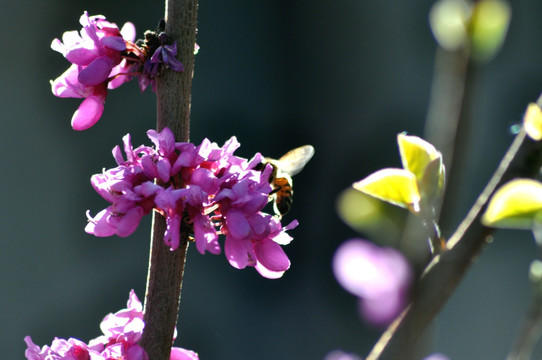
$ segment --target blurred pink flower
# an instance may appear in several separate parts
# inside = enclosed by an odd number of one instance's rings
[[[429,355],[428,357],[424,358],[424,360],[449,360],[449,358],[443,354],[439,353],[434,353],[436,354]]]
[[[347,353],[341,350],[335,350],[329,353],[328,353],[324,359],[325,360],[362,360],[362,358],[356,355],[351,353]]]
[[[404,309],[408,302],[408,293],[413,277],[412,271],[407,261],[400,252],[392,248],[382,248],[368,241],[360,239],[351,239],[342,244],[337,250],[333,259],[333,270],[338,282],[348,291],[360,298],[360,311],[364,318],[374,325],[384,326],[390,323]]]

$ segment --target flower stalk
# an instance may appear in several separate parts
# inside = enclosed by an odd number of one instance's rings
[[[188,229],[181,223],[180,245],[175,251],[171,251],[164,243],[164,234],[167,226],[164,216],[154,212],[153,217],[150,255],[144,311],[145,327],[141,343],[151,360],[166,360],[170,359],[171,342],[177,320],[185,261],[188,244]],[[198,0],[166,0],[165,17],[165,31],[171,42],[176,42],[178,46],[178,57],[185,67],[185,72],[164,71],[156,81],[157,103],[157,122],[156,126],[158,131],[168,127],[172,130],[177,141],[189,142],[189,133],[192,79],[194,68],[194,51],[196,39]]]

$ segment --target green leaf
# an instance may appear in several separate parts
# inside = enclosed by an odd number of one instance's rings
[[[354,188],[367,194],[392,204],[406,208],[415,213],[419,212],[420,195],[418,189],[416,177],[410,171],[402,169],[395,169],[389,168],[377,171],[366,178],[353,184]]]
[[[510,7],[506,1],[500,0],[482,0],[477,2],[474,7],[470,23],[472,51],[472,56],[475,60],[482,61],[487,61],[494,57],[501,48],[507,33],[508,27],[510,21],[511,13]]]
[[[427,166],[424,175],[422,179],[418,184],[420,189],[421,196],[427,201],[431,201],[436,198],[442,194],[444,188],[445,178],[445,168],[442,162],[442,158],[440,157],[431,161]]]
[[[442,157],[439,151],[430,143],[416,136],[410,136],[402,133],[397,136],[401,159],[404,169],[408,170],[413,173],[420,182],[422,181],[425,175],[427,166],[432,162],[437,159],[442,167]]]
[[[535,103],[530,103],[527,108],[523,120],[523,124],[526,132],[529,137],[536,141],[542,140],[542,111],[540,107]]]
[[[401,234],[406,216],[408,213],[403,209],[366,194],[351,187],[349,187],[342,192],[337,199],[336,208],[340,217],[344,222],[355,230],[361,233],[380,245],[396,246]]]
[[[497,190],[491,199],[486,210],[482,217],[482,223],[487,226],[502,228],[527,229],[532,229],[536,215],[542,210],[542,183],[531,179],[516,179],[507,183]]]

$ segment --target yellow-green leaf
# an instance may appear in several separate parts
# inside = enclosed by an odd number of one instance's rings
[[[531,179],[516,179],[507,183],[497,190],[491,199],[486,210],[482,218],[482,223],[487,226],[503,228],[528,229],[532,228],[536,214],[542,210],[542,183]]]
[[[410,171],[402,169],[395,169],[390,168],[383,169],[372,174],[366,178],[353,184],[355,189],[382,200],[398,206],[404,207],[415,213],[419,211],[420,194],[418,189],[416,177]]]
[[[535,103],[530,103],[527,108],[523,120],[523,124],[526,132],[529,137],[536,141],[542,140],[542,111],[540,107]]]
[[[408,170],[413,173],[420,183],[425,176],[427,165],[437,158],[441,165],[442,163],[442,158],[440,152],[430,143],[416,136],[412,136],[402,133],[397,136],[401,159],[404,169]]]
[[[471,31],[472,57],[477,60],[482,61],[489,61],[500,49],[506,36],[511,15],[510,5],[505,1],[501,0],[482,0],[477,2],[474,7],[472,17],[470,23]]]

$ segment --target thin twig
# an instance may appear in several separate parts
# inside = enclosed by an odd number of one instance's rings
[[[174,330],[177,320],[185,261],[188,244],[188,231],[185,226],[181,226],[181,241],[177,250],[171,251],[164,243],[163,239],[166,227],[165,218],[154,211],[149,266],[146,294],[144,319],[145,327],[141,343],[151,360],[169,360]],[[197,24],[198,0],[166,0],[166,24],[165,31],[171,41],[177,43],[178,52],[177,57],[184,64],[185,72],[177,72],[166,70],[157,80],[157,129],[161,130],[165,127],[169,127],[173,131],[176,141],[189,141],[190,108],[191,100],[191,87],[194,68],[194,52]]]
[[[542,335],[542,261],[539,258],[531,263],[529,273],[529,277],[531,281],[532,293],[532,300],[528,311],[522,323],[510,352],[505,360],[529,360],[536,344]],[[534,228],[533,232],[537,241],[537,244],[540,251],[540,235],[538,229]]]
[[[542,334],[542,304],[539,299],[535,299],[532,303],[528,312],[526,315],[513,347],[510,353],[505,360],[527,360],[531,358],[532,350]]]

